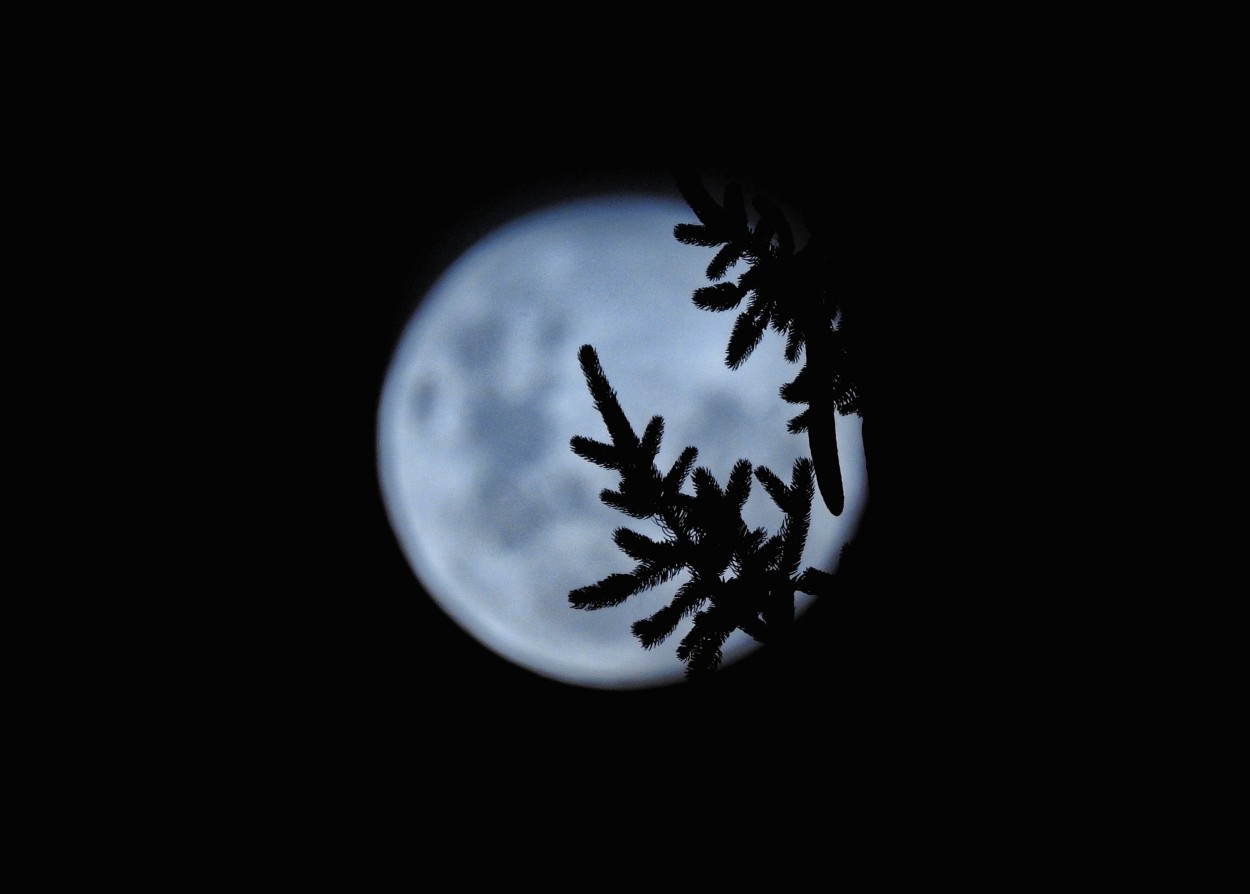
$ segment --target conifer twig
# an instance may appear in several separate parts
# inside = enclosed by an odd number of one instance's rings
[[[741,185],[730,181],[720,203],[708,192],[698,174],[686,168],[675,172],[678,188],[700,223],[677,223],[673,236],[686,245],[717,249],[705,273],[714,284],[696,289],[691,300],[701,309],[718,312],[736,309],[745,302],[733,325],[725,353],[725,364],[735,370],[749,358],[770,328],[785,338],[784,357],[791,362],[805,361],[796,379],[780,388],[781,398],[806,407],[787,424],[790,433],[807,433],[822,497],[831,514],[840,515],[845,503],[834,416],[864,413],[855,353],[849,349],[843,309],[831,286],[831,266],[823,243],[815,236],[797,251],[792,230],[781,209],[761,194],[751,200],[758,217],[753,227],[749,222]],[[735,282],[723,280],[729,270],[741,260],[746,266]]]
[[[741,459],[733,466],[723,488],[707,467],[693,468],[698,449],[686,447],[665,474],[655,464],[663,433],[663,418],[653,416],[640,439],[630,424],[592,346],[583,345],[578,358],[592,398],[608,432],[609,443],[574,435],[569,445],[578,456],[620,475],[617,490],[605,489],[599,494],[602,503],[631,517],[656,523],[664,537],[658,540],[624,527],[615,530],[614,542],[635,564],[633,571],[613,573],[593,584],[572,590],[567,598],[575,609],[594,610],[619,605],[637,593],[668,581],[684,572],[689,575],[666,607],[633,623],[631,630],[645,648],[654,648],[674,633],[683,620],[693,617],[692,626],[676,648],[677,657],[686,664],[688,676],[710,672],[720,665],[724,641],[737,629],[762,642],[774,640],[793,623],[795,592],[813,593],[828,590],[828,575],[812,567],[798,572],[809,528],[814,482],[812,462],[805,457],[796,459],[788,485],[770,470]],[[753,475],[784,515],[779,531],[770,537],[764,528],[748,528],[742,517]],[[688,478],[694,494],[682,490]]]

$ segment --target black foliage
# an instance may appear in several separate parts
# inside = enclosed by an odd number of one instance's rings
[[[706,273],[708,279],[715,282],[723,278],[728,271],[741,257],[740,251],[737,246],[727,244],[720,249],[709,264]],[[740,291],[735,288],[734,292],[739,294],[740,299]]]
[[[713,286],[702,287],[694,291],[693,299],[695,304],[702,309],[713,311],[729,310],[740,304],[744,294],[740,286],[734,283],[720,283]]]
[[[700,223],[678,223],[674,229],[675,238],[688,245],[718,249],[706,271],[708,279],[717,285],[696,288],[692,299],[699,308],[717,313],[738,308],[745,298],[747,303],[734,322],[725,353],[725,364],[735,370],[744,364],[770,329],[785,337],[784,357],[791,363],[805,363],[796,380],[780,390],[783,399],[807,407],[788,424],[792,433],[807,432],[823,501],[834,515],[840,514],[845,503],[833,416],[865,413],[858,359],[851,347],[844,304],[835,294],[827,244],[822,233],[815,229],[804,246],[797,247],[792,229],[783,210],[763,194],[752,196],[751,204],[758,215],[754,227],[750,226],[741,184],[730,182],[720,202],[707,191],[699,174],[689,168],[674,171],[678,188]],[[736,282],[722,281],[730,268],[740,260],[746,263]]]
[[[675,235],[678,240],[686,244],[707,247],[712,247],[720,244],[722,240],[718,239],[712,231],[705,227],[689,224],[678,224],[675,229]]]
[[[569,599],[575,608],[590,609],[602,608],[620,604],[640,587],[637,580],[632,574],[613,574],[594,584],[573,590],[569,595]]]
[[[640,440],[634,433],[591,345],[581,347],[578,357],[589,389],[611,437],[610,445],[575,435],[570,446],[581,457],[620,474],[619,489],[601,491],[601,502],[634,518],[653,521],[663,536],[658,540],[623,526],[614,532],[614,542],[636,565],[630,573],[612,573],[597,583],[570,591],[569,600],[574,608],[593,610],[619,605],[631,596],[687,572],[689,576],[665,608],[632,624],[632,633],[650,650],[671,636],[683,620],[693,616],[693,624],[675,651],[692,676],[714,671],[721,663],[723,643],[738,628],[760,642],[773,641],[793,624],[795,592],[828,592],[828,575],[814,568],[798,569],[808,532],[814,487],[812,462],[802,457],[795,462],[788,485],[770,470],[741,459],[731,469],[723,488],[708,468],[693,468],[698,451],[687,446],[665,474],[655,464],[663,433],[663,417],[652,416]],[[764,529],[749,529],[741,517],[755,477],[784,515],[779,532],[771,537]],[[682,490],[688,477],[695,493]]]
[[[634,622],[631,629],[644,648],[651,649],[669,637],[683,619],[691,615],[710,597],[701,580],[691,579],[680,587],[669,604],[649,617]]]
[[[787,424],[787,430],[793,434],[797,434],[808,431],[808,427],[810,414],[810,410],[806,409],[789,420]]]
[[[615,450],[612,446],[587,438],[576,436],[571,440],[571,447],[577,455],[595,464],[611,470],[619,469],[619,461]]]
[[[763,337],[768,319],[757,312],[753,313],[751,307],[738,316],[732,329],[726,352],[726,364],[736,370],[750,355]]]

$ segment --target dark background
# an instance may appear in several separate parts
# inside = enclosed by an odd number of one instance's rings
[[[784,743],[826,735],[826,725],[881,730],[952,719],[997,697],[1002,682],[984,670],[1006,646],[985,636],[987,601],[973,571],[1002,560],[980,532],[994,527],[977,509],[967,470],[980,461],[953,396],[964,384],[934,362],[959,342],[936,339],[937,327],[960,316],[950,279],[963,263],[967,216],[952,214],[950,183],[916,171],[904,178],[880,157],[834,167],[817,148],[773,158],[727,159],[713,156],[621,158],[566,147],[525,157],[479,159],[447,149],[415,156],[392,146],[356,147],[339,165],[328,155],[308,179],[282,177],[287,230],[262,346],[281,343],[270,395],[259,395],[252,461],[266,482],[251,512],[264,571],[249,580],[258,595],[234,597],[251,623],[240,635],[249,654],[248,704],[265,723],[291,723],[391,755],[421,743],[521,737],[556,758],[585,736],[611,730],[634,747],[667,747],[698,731],[745,725]],[[789,646],[763,650],[699,683],[636,691],[589,690],[544,679],[501,659],[469,637],[425,596],[390,530],[376,479],[374,425],[378,397],[392,347],[425,288],[475,239],[518,212],[590,189],[670,187],[672,162],[756,184],[829,231],[848,292],[860,300],[862,349],[872,358],[871,410],[864,427],[871,497],[867,517],[832,595],[804,615]]]
[[[138,314],[140,341],[160,345],[159,357],[104,397],[150,420],[151,437],[131,438],[111,418],[84,436],[120,442],[195,528],[153,512],[160,561],[150,564],[146,533],[113,556],[118,573],[90,592],[88,666],[72,670],[74,690],[101,696],[73,746],[77,755],[110,739],[138,762],[169,765],[172,798],[184,780],[242,779],[249,799],[230,804],[231,821],[278,777],[310,804],[326,800],[327,786],[371,792],[406,816],[421,815],[420,796],[450,782],[475,806],[467,781],[557,776],[574,786],[638,764],[658,773],[636,801],[709,779],[726,798],[750,785],[775,784],[802,798],[818,765],[831,781],[823,796],[900,774],[950,780],[949,757],[958,747],[963,768],[1013,752],[1012,741],[1040,742],[1022,772],[1054,766],[1044,727],[1085,683],[1080,648],[1112,625],[1090,626],[1090,606],[1118,583],[1105,573],[1059,578],[1046,560],[1070,548],[1058,514],[1085,515],[1083,496],[1048,472],[1052,459],[1083,455],[1089,435],[1057,419],[1073,385],[1059,377],[1022,399],[1019,373],[1047,376],[1071,361],[1053,334],[1080,329],[1089,302],[1116,300],[1077,278],[1073,259],[1100,250],[1100,197],[1119,160],[1088,157],[1080,134],[1046,139],[1031,120],[1008,122],[1011,96],[959,114],[946,94],[908,108],[873,98],[873,115],[848,115],[833,91],[802,129],[782,109],[741,126],[717,123],[713,102],[691,102],[689,129],[713,133],[719,150],[683,146],[670,122],[618,113],[583,129],[581,98],[535,91],[501,117],[455,98],[440,113],[414,97],[363,104],[372,86],[331,82],[292,112],[294,88],[260,94],[215,134],[197,125],[174,136],[196,152],[146,140],[138,162],[160,155],[161,201],[131,208],[127,178],[103,169],[111,200],[101,208],[87,196],[91,224],[117,231],[120,209],[142,217],[161,239],[129,238],[118,271],[85,296],[108,312],[128,305],[129,276],[159,253],[160,300]],[[375,471],[375,411],[390,351],[418,296],[449,261],[507,215],[592,183],[609,187],[665,182],[670,159],[754,180],[826,215],[843,284],[865,309],[864,349],[875,359],[867,437],[870,513],[834,594],[805,614],[789,649],[767,649],[699,685],[625,693],[568,687],[514,667],[476,644],[424,597],[386,522]],[[1079,703],[1086,716],[1114,703],[1128,669]],[[1084,725],[1067,723],[1056,753],[1081,754]],[[203,334],[204,355],[167,367],[189,334]],[[557,134],[529,115],[536,104],[565,119]],[[154,594],[137,601],[129,593],[135,564]],[[186,428],[170,433],[167,418],[189,402]],[[172,315],[189,283],[204,297]],[[699,805],[715,827],[723,797]],[[102,470],[125,499],[128,476]],[[1038,367],[1002,362],[1025,350]],[[657,135],[621,147],[620,133]],[[191,496],[179,487],[190,465]]]

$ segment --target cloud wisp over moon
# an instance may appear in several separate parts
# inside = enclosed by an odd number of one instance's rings
[[[569,607],[567,592],[633,566],[612,542],[612,530],[624,525],[655,537],[656,527],[619,514],[598,501],[600,490],[617,485],[616,475],[576,457],[568,446],[573,435],[607,439],[576,360],[580,344],[593,344],[630,420],[639,432],[651,415],[663,415],[667,427],[657,464],[666,469],[686,445],[699,448],[698,461],[723,482],[738,458],[769,466],[786,480],[795,458],[807,455],[807,439],[785,431],[793,410],[777,392],[799,369],[785,361],[775,336],[768,336],[741,369],[731,372],[722,361],[734,315],[700,312],[689,296],[706,281],[707,252],[676,242],[671,229],[694,216],[677,197],[628,194],[589,197],[534,211],[492,232],[448,268],[419,304],[395,349],[378,408],[378,469],[387,511],[409,563],[439,606],[479,641],[519,666],[570,684],[603,688],[633,688],[677,683],[685,670],[673,652],[688,624],[653,650],[643,650],[628,627],[666,604],[685,576],[613,607],[589,613]],[[838,418],[848,509],[835,519],[816,501],[804,563],[833,571],[839,547],[852,535],[865,498],[858,418]],[[743,513],[748,523],[776,531],[781,515],[757,484]],[[725,662],[737,660],[756,644],[739,631],[725,644]],[[811,598],[798,594],[800,612]]]

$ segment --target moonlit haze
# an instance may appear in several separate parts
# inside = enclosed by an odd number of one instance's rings
[[[664,416],[665,430],[657,465],[665,472],[686,445],[699,448],[695,466],[706,466],[722,486],[738,458],[769,467],[787,482],[795,458],[808,455],[807,435],[789,435],[785,423],[803,408],[781,401],[777,390],[801,369],[783,360],[783,338],[770,331],[739,370],[728,370],[722,359],[736,312],[713,314],[694,307],[690,294],[708,282],[704,271],[715,250],[682,245],[672,235],[674,224],[696,220],[678,197],[619,193],[565,202],[519,217],[488,235],[447,269],[420,302],[394,350],[379,404],[377,438],[380,483],[389,518],[409,564],[436,603],[474,638],[517,665],[565,683],[598,688],[639,688],[679,682],[686,668],[673,654],[690,621],[654,649],[644,651],[629,626],[665,606],[688,575],[630,597],[622,605],[591,612],[571,608],[568,592],[634,566],[612,541],[612,530],[623,525],[657,538],[658,526],[626,516],[600,503],[598,493],[619,483],[617,474],[576,457],[568,445],[574,434],[609,441],[578,364],[578,346],[593,344],[634,430],[641,433],[651,415]],[[816,494],[804,564],[834,571],[840,547],[854,532],[866,498],[858,417],[837,418],[847,508],[832,518]],[[775,534],[782,515],[755,480],[743,518]],[[737,630],[723,646],[726,665],[753,650],[756,642]],[[800,613],[813,597],[795,595]]]

